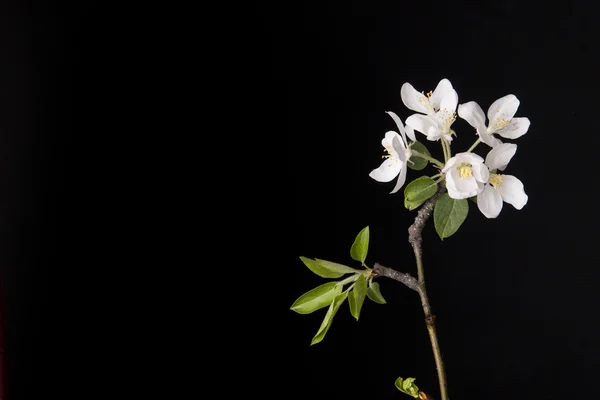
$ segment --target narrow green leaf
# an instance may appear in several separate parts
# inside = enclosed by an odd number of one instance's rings
[[[476,205],[477,203],[477,196],[472,196],[474,197],[470,197],[469,200],[473,201]]]
[[[359,232],[351,248],[350,253],[353,259],[364,263],[368,252],[369,238],[370,234],[369,227],[367,226]]]
[[[334,298],[330,305],[328,310],[320,327],[317,333],[313,338],[311,342],[311,346],[320,342],[323,340],[331,325],[333,321],[333,318],[348,295],[347,293],[342,293]]]
[[[361,272],[363,272],[356,269],[341,264],[320,259],[315,259],[317,263],[318,263],[323,267],[333,272],[344,274]]]
[[[436,193],[437,189],[437,183],[429,177],[424,176],[416,179],[407,185],[404,191],[405,199],[405,207],[411,210],[415,209]]]
[[[420,170],[424,169],[427,165],[428,161],[420,157],[412,156],[407,163],[408,167],[414,170]],[[416,141],[411,145],[411,149],[413,149],[418,152],[427,156],[431,157],[430,153],[424,145],[420,142]]]
[[[367,291],[367,284],[366,280],[362,274],[358,278],[353,289],[349,294],[348,300],[349,300],[350,311],[353,317],[358,321],[362,307]]]
[[[467,217],[469,207],[467,199],[452,199],[446,192],[437,199],[434,210],[434,224],[437,232],[441,239],[447,238],[456,232]]]
[[[337,282],[328,282],[313,289],[300,296],[293,304],[290,309],[300,314],[308,314],[325,307],[331,303],[334,298],[340,294],[342,290],[342,286],[337,284]]]
[[[301,256],[300,258],[305,265],[313,272],[317,275],[326,278],[337,278],[341,277],[344,273],[334,269],[328,268],[323,265],[317,261]]]
[[[371,283],[366,293],[370,300],[379,304],[386,304],[386,301],[381,294],[378,282],[371,282]]]
[[[404,379],[400,377],[395,381],[395,386],[402,392],[415,398],[419,398],[419,388],[413,383],[417,378],[408,378]]]

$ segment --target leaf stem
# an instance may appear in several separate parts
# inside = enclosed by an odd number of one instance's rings
[[[430,162],[435,164],[441,168],[445,167],[444,166],[444,163],[432,157],[426,155],[417,151],[413,150],[412,149],[412,154],[416,156],[424,159]]]
[[[445,178],[446,177],[441,174],[438,174],[440,177],[434,181],[436,184],[444,180]]]
[[[446,148],[444,144],[444,140],[442,139],[440,139],[440,142],[442,147],[444,159],[447,163],[448,158],[447,156],[447,152]]]
[[[355,286],[356,282],[354,282],[353,284],[352,282],[352,286],[351,284],[346,290],[345,289],[343,293],[347,293]]]
[[[451,157],[451,152],[449,142],[447,142],[443,137],[441,138],[442,144],[442,148],[443,146],[444,152],[445,162],[447,162]]]
[[[481,141],[481,140],[479,137],[474,143],[467,151],[468,152],[472,152],[475,148]]]
[[[338,286],[343,286],[349,283],[355,282],[359,277],[359,276],[363,274],[362,272],[357,272],[351,276],[337,283]]]

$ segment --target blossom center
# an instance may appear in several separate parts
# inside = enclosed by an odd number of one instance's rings
[[[447,109],[443,109],[439,111],[439,120],[441,125],[441,129],[442,133],[447,134],[449,133],[450,129],[450,127],[457,117],[457,115],[455,111],[448,111]]]
[[[472,164],[466,163],[462,163],[461,165],[457,167],[457,168],[459,172],[459,176],[462,178],[467,178],[472,177],[472,168],[471,170]]]
[[[497,190],[499,189],[503,181],[503,175],[497,174],[490,174],[489,181],[490,184]]]
[[[493,124],[493,128],[494,130],[498,130],[502,129],[506,127],[511,123],[510,119],[508,119],[500,117],[496,117],[494,120]]]
[[[389,154],[386,154],[382,155],[382,158],[386,158],[391,160],[392,161],[396,162],[400,160],[399,159],[396,154],[392,146],[393,145],[386,145],[385,147],[384,145],[385,151]],[[388,165],[391,166],[391,165],[392,164]]]
[[[429,110],[433,110],[435,106],[435,103],[431,102],[431,98],[433,93],[434,92],[430,91],[426,94],[422,90],[419,100],[420,103],[429,108]]]

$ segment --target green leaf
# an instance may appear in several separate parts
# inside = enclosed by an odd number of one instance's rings
[[[417,208],[421,203],[415,202],[415,203],[408,201],[405,197],[404,199],[404,204],[405,208],[411,211]]]
[[[369,238],[370,234],[369,227],[367,226],[359,232],[351,248],[350,253],[353,259],[364,263],[368,252]]]
[[[328,261],[320,259],[315,259],[321,266],[331,271],[334,271],[338,273],[344,274],[361,272],[363,272],[358,270],[341,264]]]
[[[349,267],[339,264],[323,260],[317,259],[313,260],[302,256],[300,258],[305,265],[313,272],[317,275],[326,278],[338,278],[348,273],[355,273],[359,271]]]
[[[415,209],[436,193],[437,189],[437,183],[429,177],[424,176],[416,179],[407,185],[404,191],[405,199],[404,206],[410,210]]]
[[[473,201],[476,205],[477,203],[477,196],[472,196],[474,197],[470,197],[469,200]]]
[[[395,381],[395,386],[402,392],[415,398],[419,398],[419,388],[413,383],[417,378],[408,378],[404,379],[400,377]]]
[[[370,300],[379,304],[386,304],[386,301],[383,297],[380,291],[379,284],[376,282],[371,282],[371,283],[366,293]]]
[[[446,192],[437,199],[434,210],[434,224],[437,232],[441,239],[446,238],[454,234],[465,220],[467,216],[469,207],[467,199],[452,199]]]
[[[410,169],[417,170],[422,170],[427,166],[428,162],[427,160],[413,155],[409,160],[407,164]],[[424,155],[431,157],[430,153],[427,149],[421,142],[416,141],[411,145],[411,149],[412,149]]]
[[[349,294],[348,301],[349,301],[350,311],[353,317],[358,321],[367,290],[367,284],[366,280],[362,274],[358,278],[353,289]]]
[[[305,265],[313,272],[317,275],[321,277],[328,278],[337,278],[341,277],[344,273],[334,270],[327,268],[319,263],[318,261],[307,258],[301,256],[300,258]]]
[[[331,303],[322,323],[317,333],[313,338],[311,342],[311,346],[320,342],[323,340],[331,325],[333,320],[333,318],[348,295],[346,292],[335,297]]]
[[[331,303],[334,298],[340,294],[342,290],[342,286],[337,284],[337,282],[328,282],[313,289],[300,296],[293,304],[290,309],[300,314],[308,314],[325,307]]]

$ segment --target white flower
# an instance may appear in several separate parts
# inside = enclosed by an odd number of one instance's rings
[[[476,154],[472,153],[460,153],[449,159],[442,171],[446,176],[446,185],[449,196],[455,199],[463,199],[477,195],[484,189],[484,185],[489,179],[489,172],[488,168],[484,163],[483,158]]]
[[[510,94],[497,100],[489,107],[487,115],[489,120],[489,125],[485,126],[485,114],[479,105],[473,101],[463,104],[458,107],[458,115],[465,120],[476,129],[481,141],[493,147],[503,143],[498,139],[492,135],[496,134],[509,139],[515,139],[525,134],[528,130],[530,123],[529,118],[513,118],[517,110],[520,103],[516,96]]]
[[[491,172],[489,176],[489,180],[485,186],[484,190],[478,195],[477,200],[478,207],[483,214],[488,218],[496,218],[502,209],[503,205],[503,201],[513,205],[518,210],[522,209],[527,202],[528,198],[524,191],[524,186],[520,180],[513,176]],[[497,169],[504,170],[516,152],[518,145],[506,143],[498,145],[491,150],[486,157],[485,163],[492,172]]]
[[[433,141],[437,141],[442,137],[448,141],[452,141],[452,132],[450,128],[452,124],[456,119],[456,112],[455,112],[458,99],[456,96],[453,107],[444,108],[431,116],[427,116],[419,114],[414,114],[407,118],[406,125],[426,135],[428,140]]]
[[[458,103],[458,96],[456,91],[452,87],[451,83],[447,79],[443,79],[437,86],[434,92],[430,92],[426,95],[418,92],[408,83],[404,84],[401,89],[401,96],[404,104],[410,109],[424,114],[414,114],[407,118],[406,123],[409,126],[426,135],[428,140],[436,141],[443,137],[448,141],[452,141],[451,131],[450,127],[456,119],[456,110]]]
[[[423,114],[432,115],[440,110],[442,100],[446,95],[454,90],[449,80],[447,79],[442,79],[438,84],[435,90],[432,93],[431,91],[425,95],[423,91],[419,93],[410,83],[404,83],[401,89],[401,98],[406,107],[412,110]]]
[[[380,182],[389,182],[398,176],[397,182],[391,193],[396,193],[402,187],[405,182],[407,169],[406,164],[411,156],[411,152],[407,142],[406,135],[414,141],[415,140],[414,131],[408,126],[405,128],[400,119],[395,113],[389,111],[388,113],[396,123],[401,135],[393,131],[388,131],[382,141],[382,144],[388,154],[383,156],[385,160],[380,167],[371,171],[369,175],[372,178]]]

